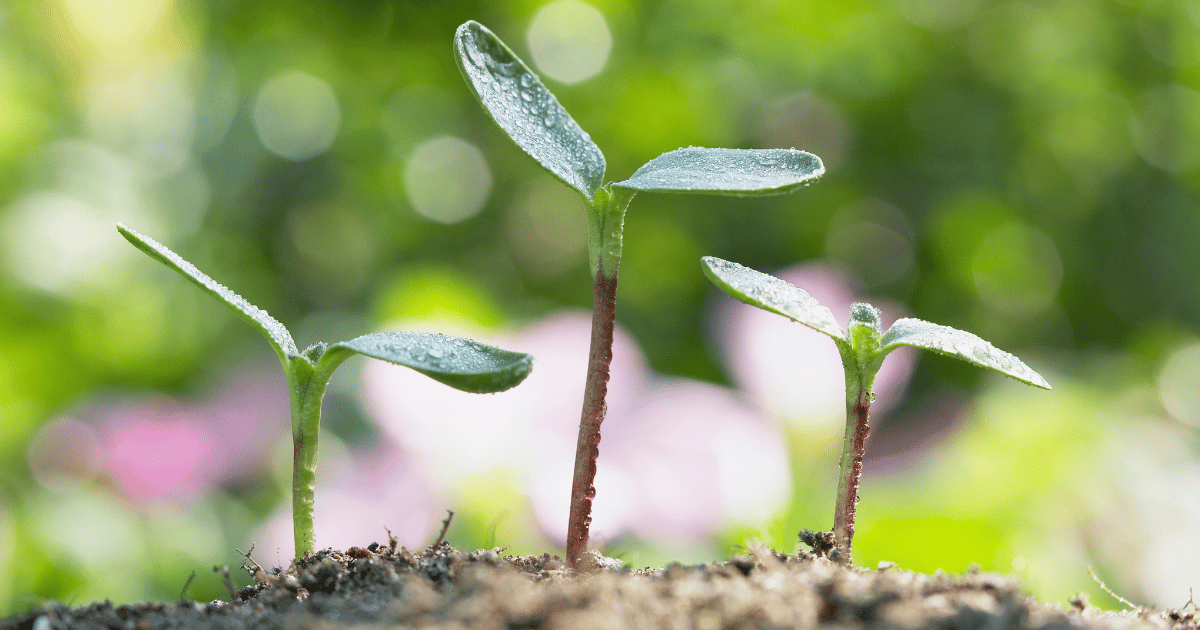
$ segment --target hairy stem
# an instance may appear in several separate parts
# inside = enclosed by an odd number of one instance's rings
[[[833,532],[841,554],[840,561],[852,565],[852,545],[858,490],[865,450],[865,445],[869,432],[869,413],[871,402],[871,382],[864,382],[861,372],[847,370],[847,420],[840,466],[840,474]]]
[[[578,439],[572,487],[567,539],[567,560],[570,567],[575,568],[587,546],[591,517],[592,502],[595,495],[594,480],[596,473],[600,438],[600,427],[606,411],[605,401],[612,357],[617,281],[617,274],[615,268],[610,278],[601,266],[594,280],[593,316],[588,369]]]

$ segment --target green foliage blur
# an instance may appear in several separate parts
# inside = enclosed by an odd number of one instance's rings
[[[1035,594],[1060,602],[1081,589],[1106,602],[1085,573],[1089,563],[1126,596],[1154,601],[1153,582],[1106,553],[1118,540],[1159,540],[1159,529],[1130,530],[1108,499],[1125,435],[1159,434],[1182,470],[1198,465],[1197,418],[1164,402],[1164,395],[1200,385],[1200,365],[1184,364],[1180,385],[1162,384],[1163,365],[1200,335],[1200,10],[1189,0],[884,0],[879,2],[594,0],[611,34],[611,52],[599,73],[577,82],[545,81],[608,157],[608,179],[620,180],[654,156],[677,147],[800,148],[821,156],[828,175],[799,194],[765,199],[646,196],[628,214],[617,320],[637,338],[656,372],[727,383],[707,314],[721,298],[700,273],[698,257],[711,254],[768,272],[806,260],[846,269],[871,295],[904,304],[914,316],[968,330],[1025,359],[1057,388],[1039,393],[952,361],[922,358],[902,403],[875,430],[878,436],[918,434],[929,418],[959,418],[893,458],[907,462],[891,473],[864,477],[856,557],[864,566],[891,559],[910,569],[962,571],[971,563],[1023,576]],[[228,598],[210,566],[241,562],[232,547],[286,495],[286,482],[253,481],[195,506],[204,519],[128,516],[136,507],[97,499],[62,504],[32,479],[26,451],[40,426],[106,392],[157,392],[197,399],[235,365],[270,362],[270,350],[218,303],[162,272],[117,237],[117,220],[157,238],[297,329],[297,343],[356,335],[395,319],[449,314],[485,326],[520,324],[561,308],[591,308],[583,206],[497,130],[463,84],[451,53],[451,35],[468,18],[485,24],[528,60],[538,0],[470,1],[236,2],[229,0],[11,0],[0,7],[0,615],[25,610],[36,598],[174,599],[193,569],[192,598]],[[753,537],[791,551],[797,529],[828,527],[834,492],[814,436],[791,432],[796,503],[769,531],[732,531],[688,560],[718,559]],[[60,538],[53,519],[126,524],[112,554]],[[455,544],[507,544],[493,519],[467,515]],[[673,554],[631,540],[622,551],[634,562],[664,562]],[[349,442],[370,431],[361,420],[331,427]],[[198,537],[217,541],[199,555],[170,541]],[[354,417],[352,400],[334,396],[329,414]],[[1195,532],[1171,540],[1200,549]],[[445,213],[476,204],[467,217]]]

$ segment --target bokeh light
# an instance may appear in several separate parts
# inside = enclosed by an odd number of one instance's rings
[[[130,75],[109,78],[94,85],[88,100],[87,121],[90,135],[108,146],[116,148],[153,176],[167,175],[180,169],[189,157],[196,132],[196,109],[190,83],[183,68],[167,66],[149,69]]]
[[[491,171],[483,155],[477,147],[459,138],[451,136],[438,136],[424,142],[415,148],[409,157],[404,172],[404,180],[409,200],[413,208],[422,215],[438,223],[449,224],[457,223],[473,217],[482,209],[490,194],[492,185]]]
[[[841,167],[852,142],[852,123],[836,102],[817,94],[806,92],[798,92],[778,98],[767,105],[767,109],[761,121],[761,146],[765,148],[797,148],[820,156],[828,172],[835,172]]]
[[[306,160],[329,150],[341,126],[341,111],[337,98],[328,83],[306,72],[292,70],[274,76],[265,82],[258,92],[253,109],[254,125],[262,144],[273,153],[288,160],[299,161]]]
[[[105,2],[101,0],[61,0],[72,24],[87,41],[99,48],[121,48],[135,46],[143,41],[158,27],[173,6],[172,0],[127,0],[117,3]]]
[[[568,84],[580,83],[599,74],[607,62],[612,46],[612,36],[604,17],[595,7],[579,0],[554,0],[540,8],[529,25],[527,39],[534,64],[539,72],[557,81]]]
[[[998,312],[1019,316],[1027,316],[1044,311],[1056,302],[1062,279],[1062,264],[1055,244],[1047,235],[1027,225],[1014,222],[999,227],[984,236],[974,254],[973,266],[976,287],[982,300]]]
[[[67,292],[91,285],[105,277],[114,261],[122,256],[112,248],[112,241],[108,236],[113,222],[92,206],[76,198],[56,192],[40,192],[24,197],[8,214],[4,231],[7,263],[24,282],[43,290],[53,292]],[[55,252],[55,256],[47,257],[45,252]]]
[[[857,271],[863,282],[870,288],[883,287],[906,279],[913,273],[916,259],[912,244],[913,232],[911,223],[903,212],[891,205],[876,199],[868,199],[842,207],[831,219],[826,238],[826,251],[829,258]]]
[[[1143,92],[1137,100],[1135,112],[1130,121],[1131,135],[1138,153],[1146,162],[1171,173],[1182,173],[1194,171],[1200,163],[1200,92],[1187,86],[1176,83],[1151,87]]]
[[[510,249],[517,260],[533,274],[543,277],[553,277],[582,264],[587,245],[587,221],[585,209],[577,194],[557,181],[548,176],[534,180],[529,188],[509,209],[506,219],[506,226]]]
[[[1192,427],[1200,428],[1200,343],[1192,342],[1176,349],[1171,353],[1163,364],[1158,376],[1158,390],[1163,405],[1172,417]]]

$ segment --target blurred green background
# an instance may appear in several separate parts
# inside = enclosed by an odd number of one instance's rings
[[[451,35],[468,18],[487,25],[529,62],[608,157],[608,179],[623,180],[645,161],[679,146],[796,147],[823,157],[828,175],[799,193],[765,200],[639,195],[628,213],[617,315],[657,374],[731,385],[714,314],[724,302],[699,271],[699,256],[715,254],[768,272],[815,260],[917,317],[970,330],[1023,358],[1056,386],[1043,393],[936,356],[922,357],[895,407],[877,416],[860,508],[855,560],[866,566],[890,559],[909,569],[963,571],[970,563],[1020,576],[1033,594],[1061,603],[1080,590],[1109,605],[1086,573],[1092,564],[1112,587],[1137,602],[1178,607],[1200,580],[1200,205],[1200,5],[1186,0],[882,0],[878,2],[598,0],[259,2],[179,0],[11,0],[0,7],[0,614],[23,610],[40,599],[174,599],[193,570],[195,599],[228,598],[212,565],[234,565],[269,516],[286,507],[286,455],[264,455],[187,496],[145,502],[98,462],[121,460],[106,433],[105,410],[150,405],[196,416],[271,414],[262,444],[287,437],[281,377],[265,371],[266,403],[229,401],[247,370],[272,369],[269,347],[219,305],[126,245],[112,227],[119,220],[165,243],[290,326],[299,343],[353,336],[396,320],[442,319],[488,330],[517,329],[558,310],[591,308],[582,204],[506,139],[473,100],[451,56]],[[792,501],[759,526],[724,527],[698,545],[664,546],[626,535],[608,549],[634,565],[717,560],[753,539],[792,551],[798,528],[828,528],[838,424],[817,430],[781,422],[792,453]],[[459,510],[449,540],[463,547],[506,544],[514,554],[557,550],[552,536],[536,533],[520,489],[499,475],[432,507],[426,543],[434,539],[442,507]],[[331,452],[380,441],[351,370],[335,382],[325,410]],[[188,449],[186,430],[159,441]]]

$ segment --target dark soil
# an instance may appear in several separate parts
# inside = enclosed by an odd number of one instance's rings
[[[323,550],[284,570],[263,571],[250,560],[247,565],[258,583],[231,594],[231,601],[147,603],[115,606],[106,602],[73,609],[55,602],[0,622],[0,630],[199,628],[312,629],[354,628],[503,629],[525,628],[570,629],[673,628],[707,630],[768,628],[911,629],[1156,629],[1200,630],[1200,619],[1194,603],[1175,611],[1136,610],[1123,613],[1102,613],[1078,599],[1070,611],[1023,597],[1016,582],[1006,576],[977,572],[925,575],[893,568],[870,570],[845,567],[823,556],[802,552],[795,556],[759,549],[726,562],[695,566],[672,565],[662,569],[631,570],[597,554],[586,555],[580,573],[567,570],[560,558],[549,556],[502,557],[499,549],[463,553],[443,543],[418,554],[402,548],[374,545],[342,552]]]

